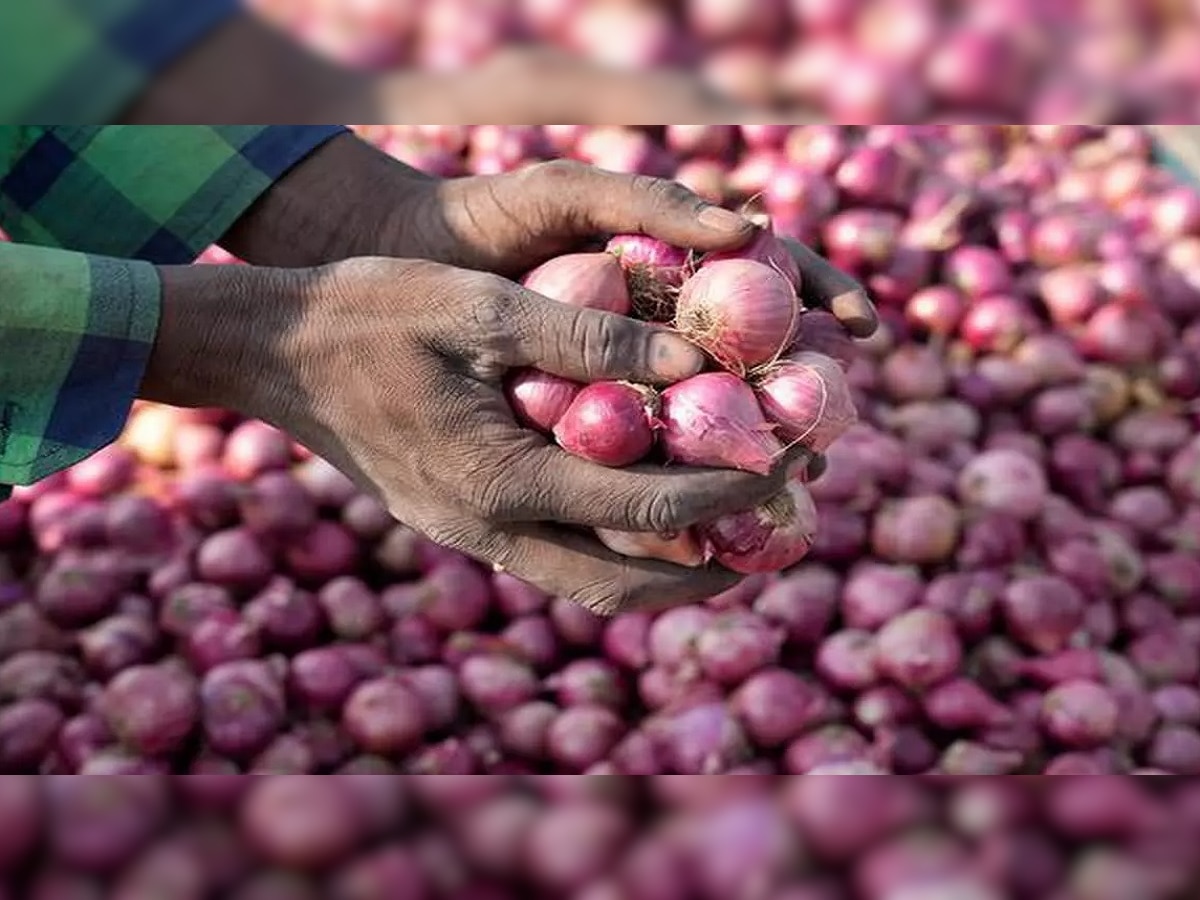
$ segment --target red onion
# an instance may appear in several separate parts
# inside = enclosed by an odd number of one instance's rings
[[[792,479],[783,491],[764,503],[746,512],[729,514],[714,521],[697,526],[697,531],[718,562],[734,571],[746,574],[781,571],[799,562],[809,552],[817,526],[817,510],[806,488],[798,480]]]
[[[506,397],[519,422],[542,433],[551,434],[583,387],[579,384],[535,369],[521,369],[509,375],[505,383]]]
[[[708,351],[723,365],[739,372],[776,359],[790,343],[800,314],[800,302],[795,289],[786,276],[764,264],[747,259],[726,259],[708,263],[685,281],[677,302],[675,325],[687,337]]]
[[[852,628],[875,630],[897,615],[916,605],[921,598],[923,583],[916,570],[906,567],[864,562],[852,569],[848,576],[842,593],[841,612],[844,623]]]
[[[628,557],[657,559],[689,567],[698,567],[705,561],[704,552],[692,533],[684,532],[669,538],[651,533],[618,531],[610,529],[595,529],[596,536],[604,545],[615,552]]]
[[[962,469],[958,482],[958,492],[961,499],[971,505],[1006,513],[1025,520],[1037,517],[1041,512],[1048,490],[1045,474],[1040,466],[1026,455],[1012,450],[990,450],[976,457]]]
[[[681,774],[720,774],[749,757],[750,749],[745,733],[723,704],[713,702],[699,704],[677,711],[666,711],[646,724],[664,760],[674,772]]]
[[[871,539],[873,550],[885,559],[895,562],[919,564],[939,562],[952,554],[959,538],[960,522],[958,510],[945,497],[930,495],[889,501],[880,509],[875,519]]]
[[[635,463],[649,453],[654,444],[654,429],[657,425],[658,399],[652,389],[624,382],[602,382],[583,387],[552,430],[556,439],[566,451],[601,465],[620,467]]]
[[[582,771],[606,758],[624,734],[625,726],[618,714],[608,707],[588,704],[581,704],[565,709],[551,722],[546,734],[546,750],[551,759],[561,766],[573,771]]]
[[[632,306],[622,267],[611,253],[577,253],[553,258],[530,272],[522,281],[525,287],[552,299],[571,305],[601,310],[619,315],[628,315]]]
[[[762,475],[768,474],[783,449],[778,439],[774,437],[751,388],[739,379],[729,373],[703,373],[666,388],[661,397],[662,445],[669,459],[689,465],[736,468]]]
[[[427,724],[420,698],[399,680],[385,676],[362,683],[351,693],[342,711],[343,725],[355,743],[367,752],[388,755],[400,753],[415,748],[423,735]]]
[[[751,241],[745,246],[737,250],[713,252],[706,254],[701,261],[701,268],[723,260],[746,260],[756,262],[773,269],[784,277],[791,283],[795,290],[799,291],[802,285],[801,274],[794,257],[786,245],[768,227],[759,230]]]
[[[1010,583],[1002,598],[1002,610],[1011,633],[1036,651],[1045,654],[1064,649],[1077,629],[1082,625],[1085,602],[1081,593],[1069,582],[1055,576],[1045,575],[1031,575],[1016,579]]]
[[[196,684],[190,676],[174,667],[161,664],[154,666],[136,666],[123,671],[108,683],[99,701],[100,708],[106,723],[125,744],[140,753],[153,756],[167,754],[180,748],[195,726],[199,715]]]
[[[706,626],[697,636],[695,646],[696,658],[703,675],[721,684],[739,684],[754,672],[776,662],[782,643],[782,634],[754,614],[737,611],[720,615]]]
[[[901,614],[882,628],[876,637],[877,664],[880,672],[904,686],[914,689],[928,688],[952,674],[960,664],[962,657],[962,647],[951,620],[946,616],[933,610],[915,609]]]
[[[1048,691],[1043,701],[1042,724],[1051,737],[1065,746],[1083,748],[1102,746],[1111,741],[1116,732],[1118,717],[1118,707],[1110,692],[1102,686],[1090,681],[1076,680],[1062,683]]]
[[[823,641],[818,649],[814,662],[817,673],[836,688],[848,691],[860,691],[875,685],[879,678],[878,653],[875,636],[868,632],[856,629],[845,629],[834,633]]]
[[[688,270],[688,255],[686,251],[645,235],[617,235],[608,242],[606,250],[616,256],[626,274],[633,314],[638,318],[654,322],[669,322],[674,318],[675,306],[673,291],[682,284]]]
[[[760,405],[767,418],[779,425],[778,434],[784,441],[801,443],[817,452],[823,452],[857,420],[857,413],[848,384],[837,362],[828,356],[801,350],[769,365],[758,377],[756,388]]]

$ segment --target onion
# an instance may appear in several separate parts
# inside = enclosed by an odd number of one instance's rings
[[[556,257],[544,263],[525,276],[523,283],[529,290],[570,305],[596,309],[620,315],[628,315],[632,306],[622,267],[612,253],[574,253]]]
[[[803,483],[793,479],[784,490],[763,504],[745,512],[726,515],[714,521],[696,526],[699,535],[718,562],[734,571],[744,574],[779,571],[796,564],[807,554],[817,528],[817,509]]]
[[[1062,683],[1048,691],[1043,701],[1042,724],[1051,737],[1068,747],[1086,748],[1102,746],[1111,741],[1116,732],[1118,717],[1118,706],[1108,690],[1102,686],[1090,681],[1076,680]]]
[[[767,366],[758,376],[756,390],[761,408],[768,418],[780,426],[777,433],[784,441],[801,443],[817,452],[823,452],[857,420],[857,413],[848,383],[835,359],[816,353],[801,350]]]
[[[773,269],[785,277],[797,292],[801,289],[802,281],[799,267],[789,249],[773,232],[770,228],[763,228],[756,232],[755,237],[745,246],[737,250],[712,252],[705,255],[701,261],[701,268],[725,260],[746,260],[756,262]]]
[[[615,255],[625,271],[633,314],[638,318],[653,322],[670,322],[675,315],[675,290],[683,283],[688,271],[688,252],[645,235],[617,235],[608,242],[606,251]]]
[[[800,313],[800,303],[787,276],[763,264],[747,259],[724,259],[706,264],[685,281],[677,302],[675,325],[678,330],[713,355],[723,365],[737,372],[775,360],[791,342]]]
[[[627,557],[657,559],[689,567],[699,567],[705,560],[703,550],[691,532],[684,532],[671,537],[666,537],[654,534],[618,531],[610,529],[596,529],[595,533],[600,541],[611,550]]]
[[[957,485],[959,497],[970,505],[1006,513],[1020,519],[1027,520],[1037,517],[1041,512],[1048,490],[1046,477],[1041,467],[1026,455],[1016,451],[999,449],[988,451],[974,458],[961,471]]]
[[[922,564],[939,562],[952,554],[960,536],[960,513],[945,497],[929,495],[891,501],[883,506],[876,516],[871,538],[873,550],[887,560],[902,563]]]
[[[519,422],[542,433],[550,434],[569,408],[576,397],[582,389],[581,385],[535,369],[520,369],[510,374],[505,381],[506,397]]]
[[[553,429],[554,437],[566,451],[598,464],[615,467],[630,465],[644,457],[653,447],[657,415],[658,398],[650,388],[623,382],[601,382],[582,388]]]
[[[768,474],[784,448],[774,436],[750,387],[729,373],[703,373],[668,387],[661,396],[662,445],[670,460],[690,465],[736,468],[762,475]]]
[[[958,668],[962,658],[962,648],[953,623],[947,616],[933,610],[915,609],[901,614],[882,628],[876,637],[877,664],[880,672],[903,686],[913,689],[928,688],[948,677]]]

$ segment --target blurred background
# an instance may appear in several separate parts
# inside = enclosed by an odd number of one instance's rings
[[[1193,0],[742,0],[246,0],[252,9],[328,58],[355,68],[456,72],[489,65],[500,54],[522,57],[545,52],[627,72],[673,71],[754,109],[829,116],[848,125],[923,121],[988,122],[1186,123],[1200,114],[1200,2]],[[536,90],[538,85],[517,79],[494,82],[494,90]]]

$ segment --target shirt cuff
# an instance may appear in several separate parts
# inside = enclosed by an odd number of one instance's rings
[[[0,312],[0,484],[29,484],[83,460],[118,437],[129,414],[153,346],[159,318],[160,283],[154,267],[144,262],[120,260],[14,244],[0,244],[0,281],[6,301]]]
[[[15,241],[60,247],[103,256],[140,259],[161,265],[189,263],[226,232],[269,187],[293,166],[329,140],[347,131],[345,126],[190,126],[24,127],[7,153],[13,161],[0,179],[0,219]],[[0,128],[0,146],[7,139]]]

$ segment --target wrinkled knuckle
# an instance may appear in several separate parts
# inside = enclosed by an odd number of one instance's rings
[[[678,182],[666,179],[647,177],[645,189],[652,197],[656,206],[661,209],[668,210],[680,207],[691,207],[696,205],[700,202],[700,198],[685,186]]]
[[[616,579],[589,583],[580,587],[568,594],[568,599],[580,605],[595,615],[606,618],[612,617],[635,608],[638,599],[637,594],[626,577]]]
[[[474,483],[467,492],[464,499],[471,513],[486,522],[496,522],[507,518],[510,511],[509,493],[503,482],[493,477]]]
[[[660,534],[669,533],[694,524],[695,505],[688,496],[676,490],[657,491],[645,501],[643,517],[651,530]]]

